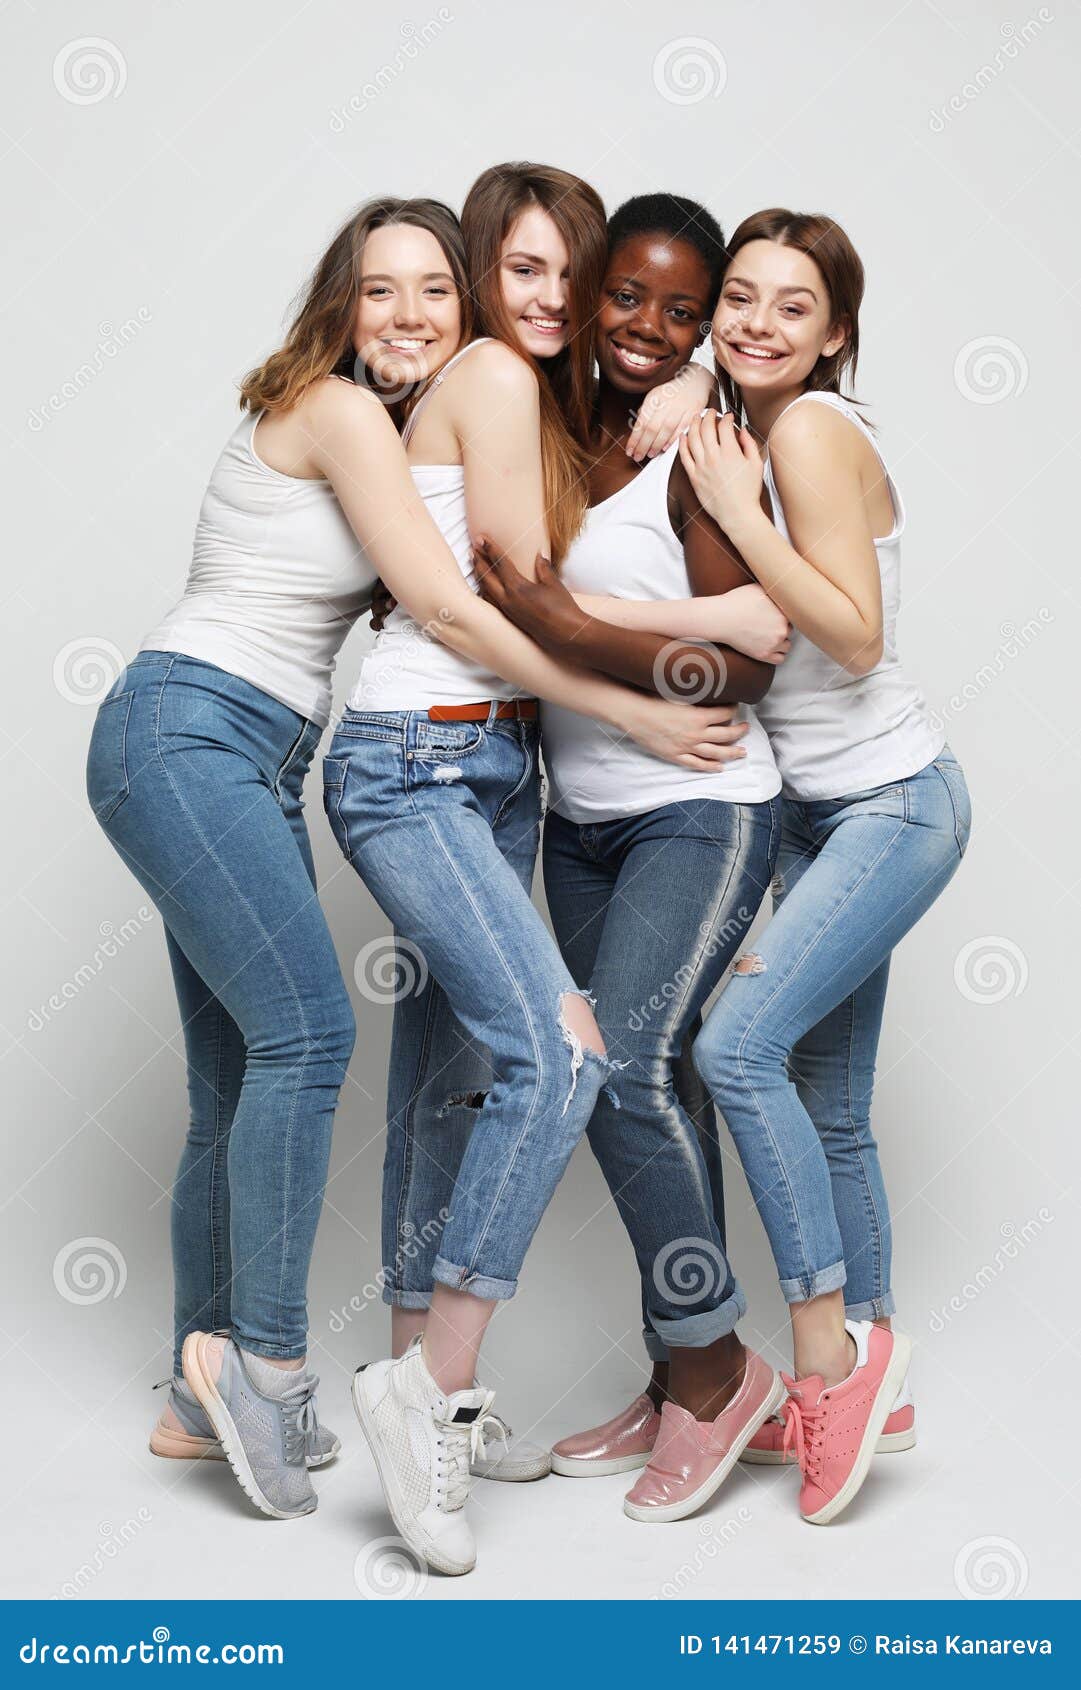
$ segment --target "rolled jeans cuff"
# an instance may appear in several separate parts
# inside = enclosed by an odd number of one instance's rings
[[[643,1330],[643,1341],[648,1359],[655,1364],[666,1364],[669,1358],[667,1345],[652,1329],[647,1328]]]
[[[850,1304],[846,1302],[845,1309],[846,1318],[857,1321],[866,1320],[875,1320],[892,1316],[896,1313],[896,1301],[891,1291],[880,1296],[860,1303]]]
[[[382,1300],[385,1304],[395,1307],[413,1310],[426,1309],[430,1306],[432,1295],[431,1291],[421,1291],[400,1289],[384,1284],[382,1291]]]
[[[503,1301],[513,1297],[517,1289],[518,1281],[492,1278],[447,1261],[440,1256],[436,1256],[432,1271],[434,1280],[455,1290],[463,1291],[484,1300]]]
[[[846,1270],[843,1260],[826,1268],[797,1279],[781,1280],[780,1287],[786,1302],[793,1303],[806,1301],[842,1288],[846,1281]]]
[[[689,1315],[679,1319],[666,1319],[651,1314],[656,1334],[669,1349],[680,1347],[704,1348],[733,1331],[746,1312],[746,1298],[737,1284],[731,1294],[718,1308]]]

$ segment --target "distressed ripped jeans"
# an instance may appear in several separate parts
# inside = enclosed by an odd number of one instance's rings
[[[432,722],[426,712],[346,711],[324,762],[325,805],[338,844],[394,925],[398,969],[388,1093],[388,1120],[383,1189],[383,1296],[398,1307],[427,1307],[435,1282],[491,1300],[512,1297],[529,1243],[611,1072],[608,1060],[582,1042],[566,1021],[568,1000],[581,995],[530,897],[540,818],[537,723],[524,721]]]

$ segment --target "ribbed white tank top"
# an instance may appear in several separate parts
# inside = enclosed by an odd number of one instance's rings
[[[322,727],[329,719],[332,698],[331,679],[339,649],[358,616],[370,605],[375,575],[328,481],[292,477],[270,467],[259,458],[253,438],[262,414],[244,416],[224,448],[211,475],[195,531],[192,562],[183,596],[143,640],[141,649],[177,651],[215,665],[247,681]]]
[[[359,711],[409,711],[447,703],[473,703],[515,697],[521,689],[439,642],[434,633],[417,624],[399,602],[387,618],[372,650],[365,657],[348,708]],[[465,476],[462,465],[409,465],[416,486],[472,591],[477,591],[477,579],[471,563],[471,539],[466,511]],[[460,349],[440,370],[411,412],[402,433],[403,444],[407,445],[425,404],[452,368],[485,339],[479,339]]]
[[[896,520],[889,534],[874,542],[881,577],[883,609],[883,657],[867,677],[852,676],[798,631],[793,632],[791,650],[756,713],[768,732],[787,797],[810,800],[842,797],[907,777],[928,765],[941,751],[946,735],[932,726],[921,694],[904,676],[897,653],[896,626],[900,602],[900,542],[906,521],[901,497],[873,437],[855,408],[837,394],[807,393],[792,403],[823,403],[842,413],[872,444],[886,477]],[[767,442],[765,477],[777,530],[790,540],[769,459]]]
[[[608,820],[698,798],[750,804],[769,799],[779,791],[780,781],[765,733],[747,706],[739,711],[751,725],[742,742],[748,756],[715,774],[684,769],[651,756],[620,731],[558,706],[542,703],[543,752],[550,783],[550,803],[557,812],[579,825]],[[682,544],[672,527],[668,500],[669,482],[678,448],[674,446],[644,467],[628,484],[588,511],[583,529],[569,551],[560,575],[572,591],[631,599],[685,599],[692,596]]]

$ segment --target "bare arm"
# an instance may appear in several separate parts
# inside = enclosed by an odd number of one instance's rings
[[[637,461],[656,456],[666,450],[704,409],[717,403],[717,378],[703,365],[691,361],[681,369],[673,379],[651,390],[644,396],[626,447],[627,455]]]
[[[417,622],[442,643],[506,677],[529,694],[551,699],[629,732],[647,750],[688,767],[711,768],[742,754],[734,742],[741,734],[725,709],[710,711],[644,698],[610,681],[550,657],[471,591],[415,488],[399,438],[386,412],[372,396],[330,379],[313,387],[299,409],[298,425],[305,437],[309,464],[328,479],[373,567]]]
[[[784,615],[757,583],[735,587],[724,594],[677,600],[628,600],[600,595],[572,593],[573,598],[583,613],[622,627],[646,630],[672,637],[712,641],[730,646],[764,662],[778,664],[789,649],[789,623]]]
[[[747,431],[737,431],[730,416],[718,419],[712,414],[694,425],[680,446],[681,457],[703,505],[728,532],[757,579],[800,631],[850,674],[865,675],[880,662],[883,648],[881,581],[859,473],[858,437],[851,424],[823,405],[796,406],[776,425],[771,440],[771,464],[793,544],[776,529],[760,507],[763,460]]]

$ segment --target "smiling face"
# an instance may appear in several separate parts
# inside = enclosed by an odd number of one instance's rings
[[[461,311],[458,291],[444,249],[429,230],[399,223],[376,229],[366,238],[362,255],[360,287],[352,339],[358,360],[362,361],[376,391],[396,394],[434,374],[457,350],[461,333]]]
[[[601,306],[597,323],[597,356],[602,379],[626,394],[641,395],[671,378],[688,362],[702,338],[711,303],[709,269],[703,256],[687,241],[657,233],[628,236],[611,253],[601,293]]]
[[[845,327],[834,322],[830,298],[817,265],[807,254],[773,240],[753,240],[738,248],[728,266],[712,326],[712,345],[717,362],[746,393],[799,387],[806,380],[821,356],[834,354],[845,344]]]
[[[515,220],[503,241],[499,261],[499,277],[502,297],[522,349],[535,359],[553,358],[566,347],[570,331],[570,258],[565,241],[551,216],[538,206],[531,206]]]

